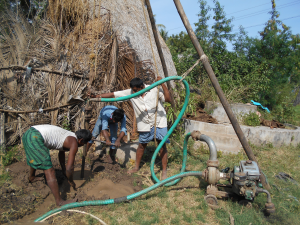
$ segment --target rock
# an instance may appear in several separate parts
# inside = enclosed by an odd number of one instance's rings
[[[44,199],[50,194],[50,190],[48,186],[43,186],[45,187],[41,189],[40,192],[40,197]]]
[[[33,195],[28,195],[25,199],[26,202],[34,202],[36,199],[37,198]]]
[[[102,150],[98,150],[94,152],[93,153],[94,157],[99,156],[101,154]]]

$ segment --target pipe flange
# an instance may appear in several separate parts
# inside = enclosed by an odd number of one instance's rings
[[[201,132],[196,130],[194,130],[191,134],[192,139],[195,141],[200,140]]]
[[[265,208],[267,213],[272,214],[270,213],[275,213],[275,205],[272,203],[265,203]]]
[[[219,161],[217,160],[208,160],[207,162],[207,166],[210,167],[218,167],[219,165]]]

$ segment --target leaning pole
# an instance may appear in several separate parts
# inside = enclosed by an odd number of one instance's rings
[[[206,55],[205,55],[203,50],[190,24],[181,4],[180,0],[173,0],[183,23],[194,46],[201,60],[208,75],[223,106],[232,125],[245,151],[249,159],[253,161],[258,162],[257,161],[247,140],[244,135],[236,118],[232,111],[228,102],[222,90],[218,81],[210,64]],[[269,184],[265,181],[267,180],[260,169],[261,173],[260,178],[262,184],[265,188],[269,190],[270,188]]]

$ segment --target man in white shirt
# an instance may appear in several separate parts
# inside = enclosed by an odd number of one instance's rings
[[[79,147],[82,146],[92,139],[91,131],[84,129],[79,130],[74,133],[56,126],[44,124],[45,125],[36,125],[29,128],[22,137],[25,153],[26,153],[27,163],[30,167],[29,182],[35,182],[43,179],[39,177],[35,177],[35,173],[37,169],[44,170],[48,186],[49,186],[55,198],[56,204],[57,206],[61,206],[67,204],[77,201],[77,199],[74,199],[63,201],[60,195],[59,189],[54,169],[51,160],[50,149],[55,149],[59,150],[59,161],[61,165],[63,174],[66,176],[70,185],[76,190],[76,186],[73,180],[75,157]],[[65,152],[69,152],[67,164],[65,166]]]
[[[155,116],[157,99],[157,94],[158,88],[154,88],[147,92],[146,92],[139,96],[131,99],[137,122],[137,127],[139,134],[139,145],[137,149],[136,156],[136,161],[135,168],[127,172],[130,174],[137,172],[139,169],[140,162],[147,144],[154,139],[155,120]],[[159,90],[159,100],[157,109],[156,132],[156,139],[158,143],[164,138],[167,133],[167,121],[166,112],[163,106],[163,102],[171,102],[170,94],[165,84],[161,84],[162,90]],[[91,97],[104,98],[116,98],[130,95],[139,91],[150,85],[145,85],[142,80],[138,78],[131,79],[130,85],[131,89],[109,93],[102,94],[96,95],[91,94]],[[162,160],[162,179],[167,179],[167,149],[165,144],[164,144],[160,151],[160,156]],[[161,80],[161,76],[157,77],[157,81]],[[166,143],[170,143],[169,138]]]

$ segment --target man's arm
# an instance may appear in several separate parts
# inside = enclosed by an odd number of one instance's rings
[[[91,94],[90,95],[91,98],[114,98],[115,96],[114,97],[114,92],[110,92],[112,93],[106,93],[97,95]]]
[[[165,84],[161,84],[161,86],[163,90],[165,101],[166,102],[172,103],[171,102],[171,97],[168,89]],[[156,80],[157,81],[161,80],[163,78],[159,76],[158,76]]]
[[[78,150],[78,143],[76,138],[71,136],[70,136],[68,137],[67,137],[64,143],[64,146],[62,147],[69,149],[69,153],[68,160],[66,167],[66,175],[68,180],[70,184],[74,189],[76,188],[73,179],[74,168],[75,156]]]
[[[122,131],[117,139],[116,138],[115,145],[116,147],[120,147],[121,146],[120,142],[125,135],[126,134]]]
[[[62,170],[63,173],[66,177],[66,173],[65,160],[65,152],[63,151],[59,151],[58,156],[59,156],[59,160]]]
[[[101,130],[103,131],[103,135],[106,141],[106,145],[111,145],[111,143],[108,132],[106,129]]]
[[[115,143],[116,148],[117,147],[120,147],[121,146],[120,142],[125,135],[127,134],[126,123],[126,116],[124,113],[124,116],[121,122],[120,134]]]

